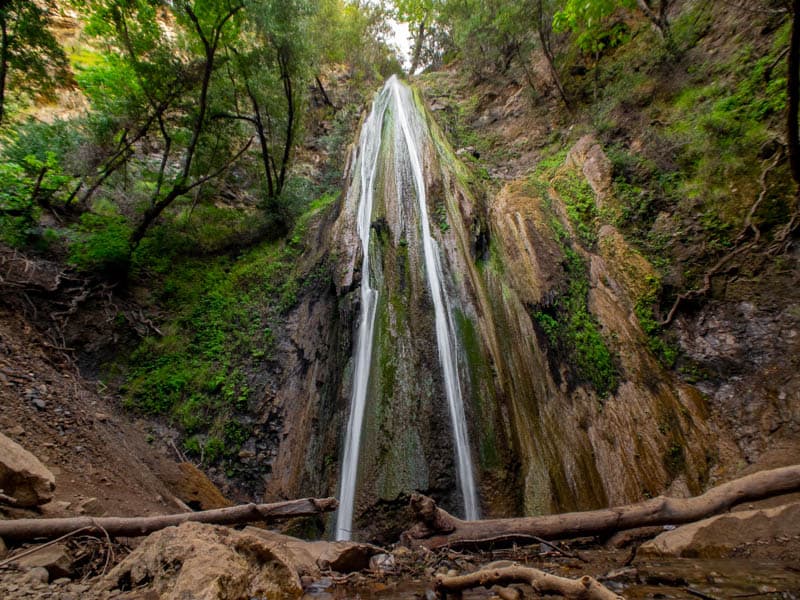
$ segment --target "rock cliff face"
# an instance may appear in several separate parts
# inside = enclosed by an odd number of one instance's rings
[[[599,229],[595,249],[583,247],[568,214],[563,198],[552,188],[541,190],[519,182],[507,185],[491,203],[489,218],[496,257],[484,272],[486,289],[501,351],[491,358],[496,367],[501,405],[507,405],[520,466],[525,513],[580,509],[636,500],[672,487],[671,493],[697,492],[704,484],[708,474],[708,459],[716,443],[702,395],[664,369],[650,351],[633,309],[653,268],[608,224]],[[574,356],[559,356],[537,318],[580,274],[568,265],[576,255],[585,266],[588,285],[586,306],[615,362],[616,384],[606,395],[569,373]],[[558,176],[587,177],[599,207],[613,202],[608,185],[610,178],[601,148],[583,139],[568,156]]]
[[[679,495],[702,489],[719,439],[701,392],[677,379],[654,357],[633,310],[646,291],[652,268],[610,224],[599,227],[594,243],[583,243],[564,198],[551,186],[534,186],[528,181],[511,182],[491,198],[485,198],[454,154],[417,93],[415,97],[428,130],[421,140],[428,207],[434,237],[440,249],[445,285],[453,307],[459,368],[482,511],[487,517],[580,509],[634,501],[666,490]],[[380,538],[400,527],[406,494],[417,489],[435,497],[449,510],[460,511],[461,499],[456,486],[453,443],[433,331],[431,301],[418,248],[419,218],[406,203],[394,140],[385,138],[378,185],[382,197],[373,211],[370,252],[383,290],[379,303],[359,471],[354,528],[365,537]],[[278,386],[272,405],[282,410],[284,424],[267,490],[274,495],[335,493],[352,383],[352,353],[357,322],[361,252],[356,231],[356,201],[345,196],[334,224],[320,223],[315,233],[334,267],[334,286],[304,299],[288,319],[286,385]],[[603,390],[573,371],[574,358],[553,342],[542,319],[579,278],[586,283],[577,296],[610,356],[613,381]],[[556,176],[587,179],[598,207],[613,210],[608,159],[590,138],[577,144]]]

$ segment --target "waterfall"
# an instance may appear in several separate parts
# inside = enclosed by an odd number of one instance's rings
[[[363,252],[361,276],[361,320],[359,326],[356,350],[355,368],[351,401],[340,480],[339,503],[335,533],[336,540],[350,540],[360,445],[370,368],[374,331],[375,315],[379,292],[370,286],[369,267],[369,245],[374,194],[374,181],[382,137],[382,124],[389,96],[385,89],[373,103],[371,114],[362,127],[358,148],[355,168],[358,172],[358,177],[354,177],[349,194],[356,188],[359,194],[357,229]]]
[[[391,112],[395,136],[405,142],[413,178],[413,188],[416,193],[426,281],[433,305],[437,347],[456,450],[457,478],[463,500],[466,518],[470,520],[479,518],[478,500],[473,474],[464,407],[458,372],[453,311],[445,288],[439,248],[431,233],[420,141],[427,132],[408,88],[392,76],[372,104],[372,110],[361,130],[352,184],[348,194],[359,194],[357,226],[362,247],[361,296],[362,311],[357,340],[354,378],[341,475],[338,513],[335,534],[337,540],[350,539],[361,438],[369,379],[379,291],[371,287],[369,247],[377,168],[383,136],[384,118],[387,110]]]

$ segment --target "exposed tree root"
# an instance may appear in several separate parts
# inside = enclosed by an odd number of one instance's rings
[[[702,287],[688,291],[678,295],[667,315],[659,324],[663,327],[669,325],[674,318],[680,306],[687,301],[696,299],[707,295],[711,289],[713,277],[721,273],[723,268],[736,257],[748,251],[757,245],[761,239],[761,231],[753,221],[755,214],[766,197],[768,191],[767,182],[768,175],[778,164],[783,157],[783,151],[781,147],[775,154],[771,162],[764,167],[759,180],[761,189],[758,197],[751,207],[746,217],[742,228],[734,241],[732,250],[723,256],[704,274]],[[786,229],[793,229],[794,215]],[[783,235],[784,239],[787,235],[779,234],[779,238]]]
[[[190,521],[228,525],[259,521],[273,521],[281,519],[315,515],[335,510],[339,503],[333,498],[319,499],[308,498],[270,504],[249,504],[205,511],[146,517],[104,517],[100,518],[86,517],[46,519],[21,519],[0,521],[0,538],[17,541],[57,537],[79,530],[116,536],[136,537],[146,535],[160,529]]]
[[[586,600],[622,600],[622,596],[617,595],[590,576],[585,576],[578,580],[564,578],[536,569],[517,565],[503,568],[480,570],[467,575],[450,577],[439,575],[436,581],[436,591],[440,598],[444,598],[450,593],[457,594],[464,590],[480,587],[488,588],[494,585],[507,585],[515,583],[521,583],[529,585],[538,593],[556,593],[566,598]]]
[[[613,533],[623,530],[646,526],[689,523],[722,512],[739,503],[800,490],[800,464],[755,473],[713,488],[701,495],[686,499],[670,498],[662,496],[635,504],[591,511],[529,517],[470,521],[461,520],[438,508],[432,499],[418,494],[412,495],[411,506],[417,518],[417,523],[402,535],[401,541],[408,546],[432,549],[443,547],[484,547],[502,543],[529,542],[539,537],[552,540]]]

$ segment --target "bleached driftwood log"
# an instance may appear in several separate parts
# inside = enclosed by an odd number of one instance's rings
[[[306,498],[296,500],[267,504],[247,504],[212,510],[145,517],[85,517],[65,518],[0,520],[0,538],[14,541],[55,538],[79,529],[91,532],[130,537],[143,536],[158,530],[190,521],[227,525],[259,521],[269,522],[282,519],[315,515],[335,510],[339,504],[334,497],[320,499]]]
[[[590,576],[585,576],[577,580],[556,576],[537,569],[515,565],[501,568],[480,570],[466,575],[449,577],[441,575],[437,577],[435,586],[438,595],[443,598],[449,593],[457,594],[464,590],[480,587],[490,588],[495,585],[508,585],[514,583],[521,583],[529,585],[538,593],[556,593],[566,598],[581,600],[623,600],[621,596],[614,593]]]
[[[645,526],[690,523],[724,511],[737,504],[800,490],[800,464],[776,469],[758,472],[712,488],[702,495],[685,499],[659,497],[635,504],[590,511],[530,517],[465,521],[457,518],[437,507],[432,499],[418,494],[412,495],[411,506],[417,517],[417,523],[402,535],[402,542],[411,547],[424,547],[428,548],[484,546],[495,543],[532,542],[537,538],[544,538],[549,540],[614,533],[618,531]]]

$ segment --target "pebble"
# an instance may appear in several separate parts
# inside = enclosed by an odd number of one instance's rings
[[[35,398],[32,400],[32,404],[39,410],[45,410],[46,406],[46,402],[40,398]]]

